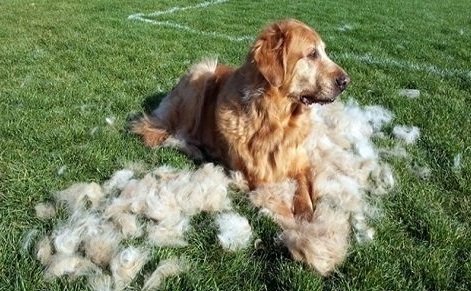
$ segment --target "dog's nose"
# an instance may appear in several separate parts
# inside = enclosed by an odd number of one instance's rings
[[[341,76],[336,79],[336,83],[338,87],[341,91],[344,91],[349,83],[350,83],[350,79],[348,75],[344,74],[341,75]]]

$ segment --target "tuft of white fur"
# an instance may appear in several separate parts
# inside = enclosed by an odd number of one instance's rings
[[[281,236],[282,241],[288,248],[294,259],[306,262],[323,276],[327,275],[344,260],[347,252],[349,240],[350,228],[347,213],[334,209],[326,203],[319,203],[316,207],[315,215],[312,223],[302,222],[295,223],[293,227],[285,229]]]
[[[57,192],[55,195],[56,201],[61,203],[65,202],[70,213],[80,208],[84,208],[87,200],[91,203],[91,207],[94,208],[98,207],[104,197],[104,194],[100,185],[96,183],[92,182],[93,183],[78,183],[71,186],[65,190]]]
[[[116,120],[116,118],[112,116],[108,117],[105,118],[106,123],[110,126],[113,126]]]
[[[90,233],[94,233],[100,223],[100,218],[95,214],[90,213],[80,210],[73,213],[66,223],[54,231],[52,236],[55,249],[58,253],[69,255],[73,254],[78,250],[79,246],[85,237]]]
[[[137,274],[148,260],[148,252],[145,250],[131,246],[124,249],[117,254],[111,261],[110,267],[112,274],[116,290],[121,290],[130,284]]]
[[[157,246],[164,247],[182,247],[188,244],[184,238],[184,234],[189,228],[189,218],[185,216],[179,217],[169,217],[163,221],[157,224],[149,224],[147,227],[147,239],[153,244]]]
[[[87,259],[78,255],[56,254],[51,257],[51,258],[48,266],[46,270],[45,275],[46,279],[51,279],[55,277],[59,277],[64,275],[68,275],[72,277],[94,274],[101,272],[100,269]]]
[[[455,156],[453,160],[453,165],[452,167],[453,171],[460,171],[462,166],[461,163],[462,158],[462,154],[460,153],[456,155]]]
[[[414,89],[402,89],[398,90],[398,95],[401,96],[407,97],[413,99],[418,98],[420,95],[420,90]]]
[[[230,181],[224,174],[222,167],[217,167],[212,164],[206,164],[201,168],[193,172],[187,171],[182,171],[177,174],[167,168],[160,168],[154,171],[154,175],[158,177],[157,181],[151,177],[147,177],[149,186],[151,191],[144,199],[146,203],[144,213],[147,217],[157,221],[162,221],[167,219],[176,220],[182,215],[191,216],[202,211],[215,212],[225,210],[230,208],[230,200],[227,194],[227,186]]]
[[[97,228],[99,228],[103,223],[103,219],[98,212],[79,209],[73,213],[69,218],[66,225],[72,229],[78,232],[82,235],[88,235],[96,232]]]
[[[406,126],[398,125],[393,128],[393,135],[398,139],[402,140],[407,144],[414,144],[416,141],[420,136],[420,130],[418,127],[412,126]]]
[[[57,175],[60,176],[64,175],[65,171],[67,170],[67,166],[65,165],[64,165],[60,167],[57,172]]]
[[[121,214],[125,212],[131,212],[137,214],[142,214],[146,209],[146,197],[153,194],[155,190],[155,179],[150,175],[146,175],[143,179],[139,180],[130,180],[121,192],[120,196],[111,200],[105,208],[104,213],[104,218],[112,218]]]
[[[386,148],[381,149],[381,153],[386,156],[389,157],[400,158],[404,159],[408,157],[408,154],[406,150],[402,145],[397,144],[391,149],[384,149]]]
[[[49,263],[53,253],[50,239],[48,236],[44,236],[37,244],[36,249],[36,257],[40,262],[43,266],[45,266]]]
[[[394,117],[394,115],[388,110],[380,106],[374,105],[370,106],[365,106],[364,111],[365,117],[371,125],[374,132],[377,132],[381,130],[383,126],[391,122]]]
[[[227,187],[230,181],[224,172],[224,169],[220,166],[216,166],[211,163],[203,165],[203,167],[194,172],[190,180],[196,187],[192,194],[187,195],[186,193],[181,193],[184,195],[177,195],[176,198],[187,214],[192,215],[201,212],[201,211],[214,212],[230,209],[231,203],[228,196]],[[188,207],[191,203],[194,207]]]
[[[242,172],[238,171],[231,171],[230,174],[231,181],[230,184],[232,186],[238,190],[242,191],[247,192],[250,190],[248,185],[248,181],[245,178]]]
[[[165,185],[166,191],[174,193],[176,202],[186,215],[193,215],[202,211],[215,212],[229,209],[231,205],[227,193],[227,186],[230,181],[225,175],[222,167],[209,163],[192,173],[183,173],[174,179],[168,181]]]
[[[378,195],[382,195],[387,193],[394,187],[395,183],[394,175],[392,170],[389,164],[386,163],[376,164],[370,173],[370,182],[364,188],[372,194]]]
[[[128,169],[124,169],[122,170],[116,171],[109,180],[104,183],[103,188],[104,192],[106,193],[110,193],[115,190],[122,190],[131,179],[132,179],[134,175],[134,171]]]
[[[99,274],[89,278],[89,284],[92,290],[97,291],[113,291],[113,283],[111,277],[108,275],[103,274]]]
[[[109,224],[102,224],[89,231],[85,236],[83,245],[83,249],[86,255],[91,261],[97,265],[102,267],[106,267],[110,262],[117,252],[119,244],[122,238],[121,236],[113,226]]]
[[[412,171],[415,175],[423,180],[427,180],[431,177],[432,173],[432,171],[429,167],[425,166],[415,165],[411,168]]]
[[[355,232],[355,237],[357,241],[361,243],[366,242],[373,240],[375,232],[373,228],[369,227],[366,220],[367,220],[364,214],[360,212],[361,213],[354,213],[351,218],[351,222]]]
[[[23,252],[25,252],[25,253],[29,251],[36,237],[38,236],[39,232],[37,229],[31,229],[33,230],[29,230],[23,237],[21,245],[22,247]]]
[[[201,78],[204,75],[209,75],[207,76],[213,75],[216,70],[218,63],[218,62],[217,58],[206,58],[199,62],[199,63],[195,64],[190,68],[189,73],[194,80]]]
[[[89,132],[90,135],[92,136],[96,134],[98,132],[99,128],[100,127],[93,127]]]
[[[247,247],[251,240],[252,236],[252,231],[251,227],[246,218],[234,212],[227,213],[223,213],[218,215],[216,219],[216,223],[218,226],[219,231],[218,236],[219,241],[224,249],[235,251]]]
[[[161,261],[153,273],[146,280],[142,289],[143,291],[148,290],[157,290],[161,285],[165,279],[171,276],[175,276],[187,270],[186,263],[180,259],[172,258]]]
[[[350,25],[348,24],[344,24],[340,26],[336,29],[342,32],[344,32],[352,30],[354,28]]]
[[[74,254],[78,249],[79,245],[82,241],[81,234],[80,230],[67,228],[64,228],[59,230],[54,233],[54,246],[56,251],[63,254],[70,255]]]
[[[140,224],[136,215],[128,213],[121,213],[114,216],[113,217],[113,222],[118,226],[120,230],[122,235],[126,238],[136,238],[142,236],[143,234],[142,226]]]
[[[48,219],[54,217],[56,214],[56,210],[54,206],[52,204],[48,203],[38,203],[35,207],[36,217],[40,218],[41,219]]]

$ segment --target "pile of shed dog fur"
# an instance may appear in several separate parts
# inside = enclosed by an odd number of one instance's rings
[[[46,218],[54,215],[56,207],[66,207],[68,219],[62,222],[48,235],[39,240],[36,250],[36,257],[45,267],[45,277],[52,278],[67,275],[71,277],[86,276],[93,290],[121,290],[128,286],[149,260],[149,251],[152,246],[165,247],[183,247],[188,243],[185,239],[191,217],[201,212],[214,213],[219,230],[218,239],[222,247],[230,251],[236,251],[249,245],[252,238],[252,230],[247,219],[232,210],[228,189],[230,185],[247,191],[245,180],[239,172],[233,172],[228,177],[221,167],[208,163],[195,170],[177,170],[167,166],[159,167],[139,178],[132,169],[119,170],[107,181],[100,185],[96,183],[79,183],[55,194],[55,205],[37,204],[36,210],[38,217]],[[361,242],[373,239],[374,231],[368,224],[368,220],[378,214],[377,201],[394,186],[394,178],[390,167],[380,159],[380,152],[372,142],[373,135],[379,138],[385,135],[380,130],[394,118],[391,113],[379,106],[361,107],[351,100],[345,104],[339,101],[325,106],[314,105],[312,113],[314,129],[306,144],[314,168],[314,186],[319,196],[312,222],[300,222],[291,217],[274,212],[280,209],[290,210],[296,183],[289,180],[282,183],[261,187],[247,194],[253,204],[269,215],[281,226],[280,238],[295,259],[306,263],[322,275],[327,275],[344,260],[352,237]],[[156,289],[166,277],[179,274],[187,269],[190,263],[183,258],[172,258],[160,262],[154,272],[146,276],[142,290]],[[397,137],[409,143],[418,137],[417,128],[402,127]],[[139,245],[127,246],[124,242],[131,238],[141,238]]]

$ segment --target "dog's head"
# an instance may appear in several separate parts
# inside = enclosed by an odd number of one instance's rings
[[[350,79],[343,69],[332,61],[325,52],[325,45],[318,34],[311,28],[303,23],[296,20],[286,20],[272,24],[266,28],[256,40],[249,54],[249,62],[254,63],[260,73],[271,87],[277,88],[287,96],[295,101],[307,105],[314,103],[328,103],[334,101],[339,94],[346,89]]]

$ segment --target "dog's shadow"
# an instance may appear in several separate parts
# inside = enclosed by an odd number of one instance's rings
[[[141,104],[141,109],[137,112],[133,112],[129,113],[126,119],[126,123],[124,127],[124,132],[127,134],[132,135],[132,126],[134,122],[140,119],[145,115],[151,115],[154,110],[159,106],[163,99],[167,96],[167,92],[158,91],[150,94],[145,97]]]
[[[159,91],[161,92],[155,92],[145,97],[143,102],[141,106],[143,110],[146,114],[150,114],[153,110],[157,108],[163,99],[167,96],[168,92],[163,92]]]
[[[131,133],[131,129],[133,122],[139,120],[144,115],[149,115],[153,112],[152,111],[156,109],[167,94],[166,92],[155,92],[145,97],[143,103],[142,101],[141,107],[142,109],[138,112],[133,112],[129,114],[128,115],[126,119],[126,124],[124,130],[125,132],[129,134]]]

